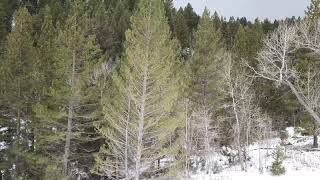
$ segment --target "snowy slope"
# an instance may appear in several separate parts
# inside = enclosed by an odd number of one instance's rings
[[[240,166],[234,166],[224,169],[221,173],[215,174],[207,174],[204,172],[202,172],[190,175],[192,180],[274,180],[320,180],[320,151],[310,151],[313,140],[312,137],[301,136],[300,134],[295,134],[293,128],[287,128],[289,136],[288,143],[289,145],[285,146],[285,150],[286,158],[283,163],[283,164],[286,169],[286,174],[282,176],[272,176],[270,173],[270,167],[273,161],[272,155],[273,149],[280,145],[281,140],[277,138],[264,141],[250,146],[249,151],[250,160],[248,162],[248,168],[247,172],[240,172]],[[260,158],[260,165],[263,170],[262,175],[259,171],[259,156]]]

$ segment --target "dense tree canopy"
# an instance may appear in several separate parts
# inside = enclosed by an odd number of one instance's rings
[[[246,148],[262,136],[258,135],[264,129],[280,131],[287,126],[299,125],[307,130],[303,133],[314,135],[316,146],[318,125],[315,120],[320,106],[318,100],[319,73],[317,73],[319,54],[317,40],[319,27],[315,25],[320,13],[318,0],[313,0],[306,13],[307,19],[293,17],[274,21],[256,19],[253,23],[244,17],[231,17],[227,19],[216,12],[211,13],[206,9],[200,18],[190,3],[178,9],[174,7],[172,0],[0,0],[0,177],[5,180],[32,179],[73,179],[132,179],[153,178],[162,176],[175,178],[179,175],[186,179],[193,166],[203,165],[208,172],[215,168],[214,160],[209,158],[208,154],[226,147],[237,147],[239,161],[245,163]],[[287,84],[283,84],[283,79],[270,83],[270,78],[258,79],[256,73],[267,70],[282,69],[277,61],[271,69],[266,60],[276,61],[273,50],[269,43],[282,42],[271,38],[281,38],[283,34],[280,27],[284,24],[293,29],[292,39],[286,48],[284,60],[289,60],[288,67],[292,68],[292,74],[285,76]],[[191,157],[201,156],[200,160]],[[283,74],[283,70],[275,75]],[[275,48],[282,48],[281,44]]]

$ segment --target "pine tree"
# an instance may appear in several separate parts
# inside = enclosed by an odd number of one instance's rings
[[[4,36],[5,38],[7,32],[7,28],[4,20],[6,16],[5,6],[5,2],[3,1],[1,1],[0,4],[0,20],[1,18],[0,25],[0,39],[4,39]]]
[[[182,49],[184,49],[190,47],[191,39],[190,41],[190,36],[191,36],[189,31],[188,30],[188,26],[185,18],[183,13],[183,9],[181,7],[176,14],[174,18],[174,35],[180,42]]]
[[[205,9],[200,22],[196,36],[196,42],[194,55],[191,61],[192,79],[192,85],[191,100],[193,103],[193,110],[194,117],[193,121],[195,128],[200,128],[196,130],[204,133],[197,136],[201,144],[199,148],[206,153],[210,153],[212,146],[211,146],[214,136],[214,128],[215,116],[217,112],[217,107],[219,100],[219,93],[221,93],[219,87],[221,85],[223,77],[222,76],[221,65],[223,64],[224,54],[222,39],[222,36],[219,30],[217,30],[211,19],[209,11]],[[209,159],[207,165],[211,164]]]
[[[96,36],[101,49],[104,53],[107,52],[112,56],[117,53],[116,45],[118,40],[117,39],[115,28],[114,29],[112,25],[111,27],[111,21],[112,17],[108,11],[107,12],[106,6],[103,2],[99,1],[94,4],[89,4],[90,6],[89,14],[92,18],[92,30],[91,30]],[[91,2],[93,3],[93,1],[89,1]]]
[[[41,23],[41,28],[37,35],[36,44],[37,44],[34,73],[36,74],[34,80],[34,92],[38,97],[33,106],[32,107],[33,112],[35,112],[32,117],[32,121],[30,125],[30,134],[31,139],[30,139],[32,151],[29,152],[27,158],[28,164],[31,168],[32,174],[32,178],[36,179],[37,178],[43,179],[49,166],[52,164],[52,160],[49,158],[50,150],[54,149],[52,144],[47,142],[52,142],[56,138],[51,132],[54,127],[51,121],[47,119],[43,119],[39,118],[38,109],[38,105],[41,104],[49,103],[48,93],[54,80],[54,74],[55,70],[54,65],[56,52],[54,46],[54,41],[56,37],[57,33],[53,23],[53,18],[51,15],[51,10],[48,5],[40,14],[44,18],[39,20],[39,23]]]
[[[64,25],[59,30],[56,38],[53,43],[54,47],[54,58],[53,69],[52,76],[53,80],[47,92],[47,99],[37,105],[34,109],[37,113],[39,119],[42,123],[44,131],[40,133],[38,138],[51,137],[45,140],[46,146],[42,151],[48,151],[47,157],[51,159],[47,171],[49,171],[47,177],[52,177],[52,173],[60,175],[57,177],[61,179],[61,170],[64,177],[69,177],[72,170],[71,162],[80,162],[85,154],[83,149],[79,149],[79,145],[83,147],[85,142],[93,140],[86,134],[88,129],[93,128],[93,123],[90,114],[90,99],[87,90],[93,86],[90,81],[93,74],[93,68],[100,60],[100,49],[96,46],[95,37],[87,34],[88,30],[88,20],[85,14],[83,3],[77,1],[73,2],[71,11]],[[48,41],[44,41],[42,46],[52,46]],[[86,157],[89,166],[90,155]],[[48,25],[44,24],[44,29],[50,26],[50,22]],[[46,32],[50,35],[50,30]],[[65,148],[62,151],[61,147]],[[50,60],[48,65],[50,67]]]
[[[265,19],[262,23],[262,27],[263,27],[264,34],[268,34],[275,30],[277,27],[272,22],[271,23],[269,19]]]
[[[123,51],[123,43],[125,40],[125,34],[126,30],[130,27],[130,18],[132,14],[132,13],[129,8],[128,2],[124,1],[118,1],[116,5],[112,11],[113,12],[111,21],[111,25],[114,29],[114,31],[118,33],[116,35],[118,43],[116,44],[117,46],[118,51],[117,51],[120,55]]]
[[[184,9],[184,17],[185,17],[188,28],[189,33],[195,32],[197,28],[199,21],[200,17],[196,14],[196,11],[195,13],[192,6],[189,2],[186,7]]]
[[[307,18],[309,18],[311,20],[315,20],[319,19],[320,15],[320,1],[318,0],[311,0],[311,3],[306,12],[305,11]]]
[[[213,22],[216,28],[216,29],[220,29],[221,31],[222,21],[218,13],[217,14],[216,10],[213,16]]]
[[[16,168],[14,177],[17,178],[25,169],[21,168],[24,166],[24,154],[21,152],[25,152],[29,150],[28,141],[28,133],[30,122],[30,118],[32,115],[32,105],[36,98],[34,91],[34,81],[36,74],[34,73],[35,67],[35,51],[33,38],[32,34],[33,30],[33,17],[28,12],[27,8],[21,8],[16,12],[14,26],[11,33],[8,35],[5,54],[0,67],[0,77],[2,85],[1,97],[2,107],[5,110],[7,118],[16,119],[14,122],[15,126],[15,135],[14,133],[15,140],[10,147],[14,155]]]
[[[93,26],[93,30],[97,37],[102,50],[107,53],[112,57],[116,57],[121,55],[123,51],[123,43],[125,40],[125,34],[126,30],[130,27],[131,23],[130,22],[130,18],[136,5],[137,1],[135,0],[125,0],[121,1],[113,0],[103,1],[98,0],[94,1],[89,1],[89,13],[93,18],[94,22]]]
[[[249,44],[247,38],[248,40],[247,29],[249,28],[242,26],[244,25],[240,25],[240,26],[236,35],[235,43],[233,47],[233,52],[237,58],[235,59],[240,60],[243,58],[247,59],[248,58],[247,51]]]
[[[259,21],[256,21],[254,25],[252,27],[244,26],[240,25],[240,26],[236,35],[234,44],[232,50],[235,57],[234,58],[237,62],[239,66],[239,64],[241,60],[245,60],[249,62],[251,66],[254,66],[255,58],[256,57],[258,52],[262,47],[262,40],[264,36],[262,27]]]
[[[176,11],[175,6],[174,8],[173,0],[164,0],[165,6],[166,16],[168,19],[168,21],[171,32],[173,32],[174,28],[174,18]]]
[[[104,123],[98,124],[97,127],[99,131],[107,140],[107,145],[101,149],[97,157],[96,172],[117,179],[125,178],[129,179],[133,178],[137,180],[140,179],[145,171],[157,171],[152,166],[157,160],[166,157],[171,157],[173,146],[169,141],[178,125],[172,113],[178,94],[177,78],[175,73],[179,67],[179,63],[177,57],[178,51],[176,43],[171,40],[168,23],[165,14],[163,3],[161,0],[141,0],[137,11],[131,19],[132,25],[132,29],[127,31],[126,35],[125,54],[119,71],[113,78],[116,94],[112,100],[106,102],[104,107],[105,117]]]
[[[39,72],[39,74],[38,79],[39,77],[38,84],[41,84],[42,88],[46,88],[51,85],[51,84],[53,80],[52,78],[54,70],[54,59],[55,55],[54,46],[54,41],[57,35],[57,30],[55,27],[54,23],[54,19],[52,15],[52,11],[50,7],[46,6],[41,13],[43,17],[41,25],[41,32],[39,32],[37,41],[38,51],[37,50],[38,57],[37,68]]]
[[[224,22],[222,28],[222,33],[225,41],[226,47],[229,50],[231,50],[234,44],[236,34],[240,25],[239,21],[236,21],[234,17],[230,17],[229,21]]]
[[[7,33],[9,33],[11,30],[11,24],[13,17],[14,12],[16,9],[18,4],[17,0],[1,0],[0,3],[0,47],[2,42],[3,44],[3,40],[5,40]]]

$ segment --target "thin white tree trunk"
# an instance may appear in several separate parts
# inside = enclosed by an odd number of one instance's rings
[[[292,91],[297,98],[300,103],[305,107],[307,111],[314,119],[317,124],[320,125],[320,118],[316,112],[307,104],[303,98],[299,93],[292,83],[289,81],[284,82],[289,86]]]
[[[205,150],[206,154],[208,154],[210,150],[210,146],[209,131],[209,120],[208,113],[206,108],[204,108],[203,117],[204,117],[205,133]]]
[[[18,143],[17,146],[20,152],[21,148],[20,150],[21,144],[21,112],[20,107],[18,107],[17,112],[17,124],[18,122],[17,127],[17,139]],[[15,158],[15,166],[16,164],[14,171],[14,175],[13,175],[15,179],[17,177],[20,170],[20,154],[17,154]],[[20,93],[20,87],[19,89],[19,95]]]
[[[236,133],[235,131],[236,137],[236,141],[238,153],[239,161],[241,168],[241,170],[244,170],[243,160],[241,147],[240,134],[240,122],[237,110],[237,106],[235,100],[234,94],[234,90],[233,87],[230,86],[230,90],[232,101],[233,110],[235,115],[236,121]]]
[[[259,143],[259,171],[261,175],[263,172],[262,159],[261,150],[262,146],[261,148],[261,143]]]
[[[263,133],[259,135],[259,144],[258,142],[259,146],[259,170],[260,174],[262,174],[264,169],[263,162],[263,158],[261,152],[261,148],[263,147],[262,144],[264,143],[262,143],[266,138],[266,133],[267,129],[265,128],[263,128]]]
[[[189,126],[188,109],[188,102],[186,99],[185,106],[185,142],[186,148],[185,159],[185,163],[186,179],[188,180],[189,178],[189,156],[190,150],[189,137],[188,139],[189,133]]]
[[[249,151],[250,141],[251,125],[251,119],[246,116],[247,118],[247,122],[246,137],[246,145],[245,150],[246,154],[245,157],[248,158],[250,156]],[[248,169],[247,160],[246,158],[244,161],[245,166],[245,170],[247,170]]]

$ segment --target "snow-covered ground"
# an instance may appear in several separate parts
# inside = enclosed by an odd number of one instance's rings
[[[287,144],[290,144],[285,146],[285,152],[286,158],[283,163],[286,170],[286,174],[281,176],[271,176],[270,169],[271,165],[274,160],[272,156],[274,149],[280,145],[281,140],[278,138],[267,140],[250,146],[249,151],[250,160],[246,163],[248,164],[247,172],[241,172],[239,164],[222,170],[220,173],[214,174],[208,174],[204,172],[198,172],[194,174],[191,174],[191,179],[194,180],[320,180],[320,151],[310,151],[312,146],[313,138],[311,137],[301,136],[300,134],[294,133],[294,128],[286,128],[289,136]],[[263,169],[263,173],[259,173],[259,165]],[[223,157],[220,161],[224,161]]]

